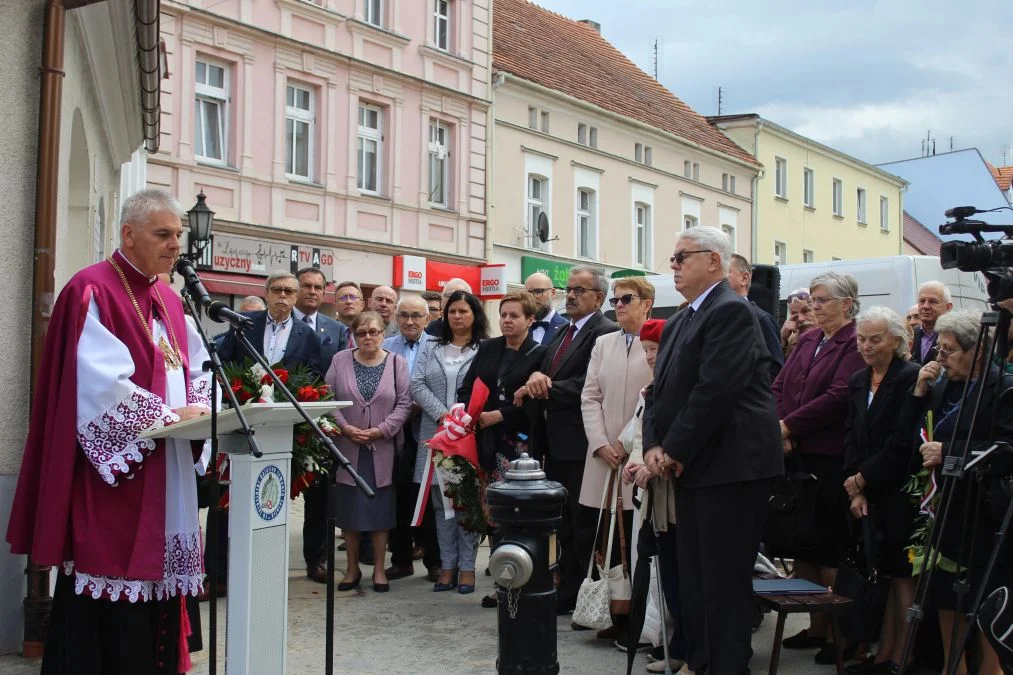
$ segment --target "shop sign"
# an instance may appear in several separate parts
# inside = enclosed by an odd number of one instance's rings
[[[547,275],[551,279],[552,283],[555,288],[565,288],[567,283],[572,265],[548,259],[541,258],[533,256],[521,256],[521,278],[519,281],[522,283],[532,274],[539,272]]]
[[[287,270],[293,273],[305,267],[318,267],[329,279],[333,277],[334,257],[333,249],[283,243],[234,235],[215,234],[212,243],[211,269],[215,271],[237,273],[258,276],[267,276],[273,272]]]
[[[430,260],[417,256],[394,256],[394,286],[402,290],[421,291],[428,290],[442,292],[447,282],[454,278],[460,278],[467,282],[482,299],[495,299],[503,296],[506,291],[506,278],[505,265],[469,266]]]
[[[506,268],[505,264],[493,264],[480,267],[480,276],[481,280],[480,297],[484,300],[492,300],[502,298],[506,293]]]
[[[394,286],[401,289],[421,292],[427,290],[426,282],[427,276],[426,272],[427,262],[424,257],[416,256],[394,256]]]

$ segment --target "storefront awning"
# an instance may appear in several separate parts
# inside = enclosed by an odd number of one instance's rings
[[[199,276],[210,293],[229,295],[246,296],[252,295],[264,298],[266,294],[266,277],[209,271],[202,271]],[[324,304],[333,304],[335,291],[333,283],[330,283],[325,293]]]

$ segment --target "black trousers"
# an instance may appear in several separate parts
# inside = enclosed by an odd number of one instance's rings
[[[748,672],[751,654],[751,627],[753,615],[752,571],[762,534],[772,482],[768,479],[698,488],[676,488],[678,521],[676,532],[680,601],[687,648],[687,666],[698,674],[734,675]]]
[[[423,561],[427,569],[440,568],[440,553],[436,533],[432,503],[428,502],[421,527],[410,527],[420,486],[410,480],[396,485],[396,527],[390,532],[389,545],[392,566],[400,568],[413,568],[412,550],[415,544],[424,547]]]
[[[182,600],[178,596],[167,600],[132,603],[124,598],[115,602],[74,593],[74,577],[63,574],[60,570],[57,578],[41,670],[41,675],[175,675],[178,671],[179,631]]]
[[[327,520],[327,486],[326,481],[318,481],[303,490],[304,506],[303,539],[302,552],[307,569],[313,569],[322,562],[326,562]]]
[[[558,609],[563,610],[572,610],[575,603],[578,589],[586,574],[588,558],[594,533],[592,528],[590,540],[586,535],[587,525],[582,519],[578,501],[585,464],[584,459],[576,460],[559,460],[548,456],[545,461],[545,470],[547,479],[560,483],[567,491],[567,499],[563,509],[563,516],[558,535],[560,585],[558,589]]]

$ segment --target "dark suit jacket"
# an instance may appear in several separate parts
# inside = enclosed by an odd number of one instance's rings
[[[568,326],[559,329],[543,355],[539,370],[553,378],[548,400],[530,400],[526,408],[533,420],[533,424],[529,444],[534,456],[548,456],[558,460],[579,461],[584,462],[587,454],[587,439],[584,429],[581,408],[581,395],[594,342],[599,336],[619,330],[618,325],[605,317],[600,310],[592,315],[577,333],[554,374],[550,373],[551,363],[568,330]]]
[[[643,448],[647,449],[660,445],[668,455],[683,464],[684,470],[677,484],[682,487],[697,488],[773,477],[783,474],[783,459],[778,421],[769,380],[770,356],[764,345],[759,322],[748,304],[722,281],[708,294],[696,313],[682,310],[668,320],[663,331],[655,371],[655,381],[645,397],[646,404],[643,419]]]
[[[921,343],[924,332],[921,327],[916,327],[914,331],[914,335],[912,347],[912,361],[923,365],[928,362],[934,360],[938,357],[938,347],[937,347],[938,333],[932,340],[931,347],[925,352],[923,352]]]
[[[328,370],[335,354],[346,349],[348,328],[339,322],[318,312],[316,318],[316,333],[321,349],[321,368],[325,374]]]
[[[771,383],[775,380],[784,364],[784,356],[781,344],[779,331],[773,316],[750,299],[749,303],[759,323],[764,342],[772,358],[769,368]]]
[[[322,377],[326,371],[322,370],[320,342],[310,327],[292,315],[292,325],[282,362],[285,367],[290,368],[303,364],[309,367]],[[267,310],[263,310],[245,314],[252,319],[252,324],[244,329],[244,333],[255,349],[262,354],[266,324]],[[223,362],[241,362],[246,358],[254,358],[247,354],[245,349],[236,339],[231,331],[224,336],[219,353]]]
[[[845,428],[844,473],[846,478],[860,472],[868,485],[866,492],[871,495],[886,494],[900,489],[907,478],[907,469],[910,453],[906,448],[898,453],[898,440],[910,438],[914,429],[901,428],[901,411],[911,393],[919,372],[919,365],[894,357],[870,405],[868,403],[872,370],[868,367],[853,374],[850,379],[848,392],[849,410]]]
[[[567,319],[557,312],[555,312],[552,318],[549,322],[549,326],[544,332],[540,344],[546,346],[550,344],[560,329],[561,328],[569,323]]]
[[[443,321],[442,316],[430,322],[427,326],[425,330],[426,333],[434,337],[439,338],[442,331]]]

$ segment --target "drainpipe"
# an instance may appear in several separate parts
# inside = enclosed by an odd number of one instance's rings
[[[752,179],[752,202],[751,219],[751,259],[754,265],[757,263],[758,250],[758,238],[757,234],[758,220],[758,197],[759,181],[764,173],[764,169],[760,168],[758,172]],[[763,124],[763,120],[758,118],[756,128],[754,134],[754,145],[753,156],[759,162],[759,150],[758,146],[760,133]]]

